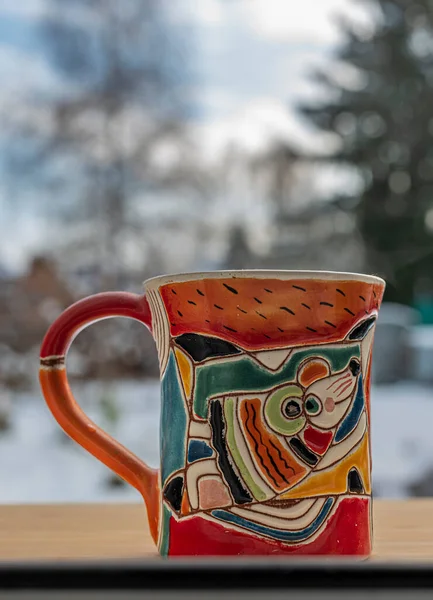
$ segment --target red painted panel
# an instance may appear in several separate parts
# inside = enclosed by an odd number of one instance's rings
[[[187,556],[198,555],[213,556],[236,555],[242,556],[259,555],[278,555],[289,554],[302,556],[327,555],[343,556],[347,555],[368,556],[371,552],[369,499],[355,496],[341,499],[335,512],[318,538],[303,544],[288,545],[277,541],[257,537],[248,533],[229,528],[215,521],[210,521],[199,516],[179,521],[171,517],[170,524],[169,556]]]

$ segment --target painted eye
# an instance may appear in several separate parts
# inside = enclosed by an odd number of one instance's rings
[[[282,409],[283,414],[289,419],[293,419],[298,417],[302,412],[302,407],[300,401],[296,398],[289,398],[283,402]]]
[[[303,403],[302,401],[303,391],[301,387],[297,385],[285,385],[277,389],[269,395],[264,406],[264,415],[267,422],[271,429],[283,435],[288,436],[294,435],[300,431],[304,426],[306,422],[306,418],[303,412]]]
[[[308,415],[314,416],[317,415],[321,412],[322,408],[320,401],[314,396],[308,396],[305,402],[305,409]]]

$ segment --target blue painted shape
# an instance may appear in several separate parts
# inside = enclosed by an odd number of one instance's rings
[[[161,410],[160,433],[161,467],[161,471],[162,485],[164,485],[167,479],[172,473],[185,466],[185,452],[187,421],[186,412],[175,360],[172,350],[170,354],[166,370],[162,379],[161,390]]]
[[[214,517],[239,526],[257,533],[283,541],[292,542],[301,542],[315,533],[326,520],[331,510],[334,503],[334,498],[328,498],[314,521],[302,530],[292,531],[284,531],[270,528],[241,517],[225,510],[215,510],[211,513]]]
[[[360,374],[358,381],[358,385],[356,397],[350,410],[338,428],[335,435],[335,443],[339,442],[355,429],[364,408],[364,396],[362,376]]]
[[[202,440],[190,440],[189,444],[188,453],[188,461],[191,463],[200,459],[212,457],[214,453],[212,448]]]

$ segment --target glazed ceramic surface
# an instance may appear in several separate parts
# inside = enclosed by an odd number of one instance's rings
[[[371,548],[370,374],[374,330],[385,282],[370,276],[330,273],[244,271],[226,272],[156,278],[145,283],[146,296],[113,295],[104,312],[103,294],[82,302],[71,326],[72,314],[48,333],[42,349],[41,383],[49,405],[65,431],[142,492],[149,510],[152,533],[162,555],[369,555]],[[127,296],[122,315],[140,319],[152,329],[159,355],[161,374],[161,470],[156,474],[130,453],[122,455],[115,442],[82,415],[69,395],[70,409],[65,419],[65,399],[58,395],[65,385],[64,354],[74,329],[103,316],[119,315],[119,301]]]

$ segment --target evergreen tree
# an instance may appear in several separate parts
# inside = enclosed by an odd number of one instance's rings
[[[355,208],[358,226],[366,247],[367,269],[387,278],[387,300],[412,304],[420,286],[432,286],[433,277],[433,1],[423,0],[413,3],[406,0],[368,0],[375,22],[374,30],[368,34],[345,22],[341,23],[346,39],[336,51],[332,66],[315,73],[316,80],[325,85],[332,92],[315,104],[301,106],[299,110],[323,131],[336,133],[342,142],[332,158],[339,165],[358,169],[363,179],[362,191],[356,199],[341,195],[340,205]],[[356,75],[356,85],[342,84],[342,64]]]

